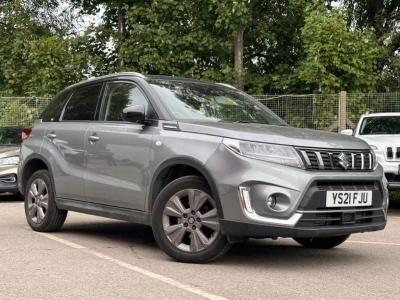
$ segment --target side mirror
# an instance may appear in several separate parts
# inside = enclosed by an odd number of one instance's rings
[[[346,130],[342,130],[340,133],[344,135],[353,135],[353,130],[351,129],[344,129]]]
[[[136,123],[144,123],[145,121],[145,107],[142,105],[135,105],[133,106],[129,106],[123,109],[122,116],[122,118],[126,121]]]

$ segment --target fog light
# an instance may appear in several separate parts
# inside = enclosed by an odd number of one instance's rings
[[[276,205],[276,196],[274,195],[270,196],[267,199],[267,206],[272,209],[274,209]]]
[[[290,200],[288,196],[282,193],[274,193],[267,196],[266,203],[267,208],[271,211],[278,212],[283,212],[287,210],[289,208],[290,204]]]

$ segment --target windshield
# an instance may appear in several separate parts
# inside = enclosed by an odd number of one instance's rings
[[[149,82],[159,95],[176,120],[199,120],[221,122],[254,123],[277,125],[287,125],[286,123],[267,108],[259,103],[248,95],[244,93],[228,87],[197,82],[155,79],[150,79]]]
[[[364,118],[360,128],[360,135],[387,135],[400,134],[400,116],[382,116],[378,117],[368,117]]]

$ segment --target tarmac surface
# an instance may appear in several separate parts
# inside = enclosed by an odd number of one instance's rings
[[[36,233],[29,228],[25,220],[23,203],[10,196],[0,196],[1,215],[0,220],[0,299],[271,299],[379,299],[400,299],[400,205],[391,208],[386,229],[378,232],[353,235],[347,242],[332,250],[316,250],[303,248],[290,239],[266,240],[251,240],[245,243],[235,245],[226,256],[213,263],[200,265],[178,263],[170,259],[157,247],[150,228],[103,218],[70,212],[63,228],[60,232],[48,234]]]

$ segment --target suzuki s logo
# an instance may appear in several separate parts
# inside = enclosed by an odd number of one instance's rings
[[[346,170],[350,168],[351,167],[351,163],[348,158],[346,154],[342,152],[343,153],[340,153],[338,157],[339,161],[339,164]]]

